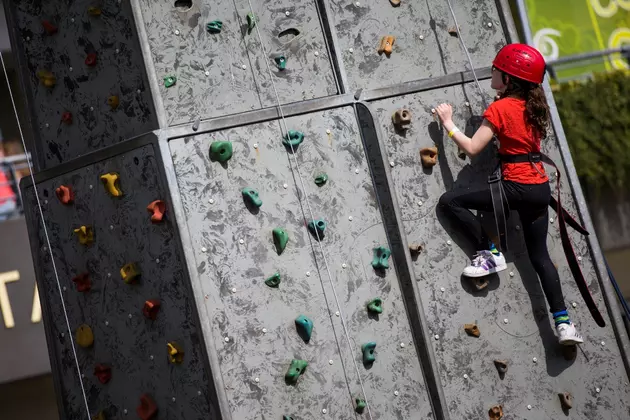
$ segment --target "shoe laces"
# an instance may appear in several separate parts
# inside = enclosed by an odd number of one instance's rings
[[[487,261],[488,257],[488,251],[478,251],[473,257],[472,262],[472,266],[476,267],[480,266]]]

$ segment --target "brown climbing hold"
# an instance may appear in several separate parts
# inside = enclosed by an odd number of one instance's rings
[[[485,277],[476,277],[478,278],[473,278],[473,283],[478,292],[479,291],[485,289],[489,284],[489,280]]]
[[[72,282],[76,284],[77,291],[82,292],[89,292],[91,289],[91,282],[89,277],[89,273],[86,272],[78,275],[73,278],[72,277]]]
[[[94,369],[94,374],[97,378],[101,384],[105,384],[109,382],[111,379],[111,367],[108,366],[103,364],[97,364]]]
[[[458,32],[456,27],[454,26],[448,28],[448,33],[452,36],[456,37],[458,36]]]
[[[155,418],[157,414],[158,410],[157,406],[153,399],[147,394],[143,394],[140,398],[140,405],[136,409],[138,417],[142,420],[151,420]]]
[[[56,84],[56,77],[49,71],[45,70],[41,70],[37,72],[37,76],[40,81],[45,87],[50,88],[54,87]]]
[[[394,125],[397,129],[403,129],[411,123],[411,112],[408,110],[403,108],[396,111],[392,116],[392,121]]]
[[[97,17],[101,15],[102,11],[101,9],[93,6],[89,6],[91,7],[88,7],[87,11],[90,16]]]
[[[508,365],[506,360],[494,360],[495,367],[496,367],[499,374],[502,375],[506,373],[508,369]]]
[[[102,410],[95,414],[96,415],[92,416],[92,420],[107,420],[105,415],[103,411]]]
[[[159,311],[161,304],[159,300],[157,299],[153,299],[145,301],[143,308],[143,313],[146,318],[153,320],[155,320]]]
[[[420,154],[422,166],[426,168],[430,168],[436,165],[437,163],[438,150],[437,147],[430,147],[428,148],[424,148],[420,150]]]
[[[184,351],[183,350],[178,344],[173,342],[168,342],[167,345],[169,360],[171,363],[178,364],[182,363],[184,355]]]
[[[501,405],[497,405],[492,407],[491,407],[489,411],[489,419],[492,420],[499,420],[503,418],[503,410]]]
[[[94,342],[94,336],[92,331],[90,327],[86,324],[82,324],[77,328],[76,333],[76,342],[79,346],[84,348],[88,348],[92,346]]]
[[[165,210],[165,205],[164,201],[160,200],[156,200],[152,202],[147,206],[147,210],[151,215],[151,220],[153,223],[157,223],[161,222],[164,216]]]
[[[88,67],[92,67],[96,66],[97,62],[97,55],[94,53],[89,53],[86,57],[84,62]]]
[[[401,1],[402,0],[390,0],[391,5],[394,7],[398,7],[400,5]]]
[[[379,55],[380,54],[384,53],[388,56],[391,55],[393,46],[395,41],[395,37],[394,36],[386,35],[381,38],[378,50]]]
[[[125,283],[129,284],[134,283],[136,279],[140,276],[140,271],[135,263],[128,263],[123,266],[120,270],[121,277]]]
[[[75,229],[74,228],[74,233],[77,234],[80,244],[85,245],[91,245],[93,241],[94,237],[93,230],[91,226],[86,226],[84,225],[79,228]]]
[[[475,337],[479,337],[480,335],[480,331],[477,325],[473,323],[471,324],[465,324],[464,327],[466,333],[470,335]]]
[[[72,113],[71,113],[67,111],[62,114],[61,121],[67,125],[71,125],[73,121],[73,118]]]
[[[123,195],[122,191],[119,184],[119,176],[116,172],[111,172],[100,176],[100,179],[103,183],[106,189],[111,195],[115,197],[119,197]]]
[[[423,251],[424,247],[424,245],[416,243],[413,243],[409,245],[409,247],[410,253],[413,255],[417,255]]]
[[[44,29],[48,35],[53,35],[57,33],[58,32],[58,28],[49,21],[47,20],[43,20],[42,23],[42,25]]]
[[[74,194],[70,187],[63,185],[59,186],[55,191],[58,198],[61,202],[63,204],[68,205],[73,203],[74,199]]]
[[[107,102],[111,109],[114,110],[119,106],[119,97],[115,95],[113,95],[108,97]]]
[[[568,410],[572,408],[572,400],[573,398],[571,394],[567,392],[563,393],[558,393],[560,400],[563,409]]]

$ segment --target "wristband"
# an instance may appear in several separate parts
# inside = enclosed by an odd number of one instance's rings
[[[448,133],[449,138],[452,138],[455,133],[460,132],[459,128],[455,127]]]

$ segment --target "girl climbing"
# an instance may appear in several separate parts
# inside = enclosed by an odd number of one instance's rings
[[[570,321],[565,304],[558,272],[551,260],[547,247],[548,218],[548,208],[551,198],[551,189],[542,163],[529,161],[514,162],[514,156],[540,152],[541,139],[546,137],[550,116],[549,110],[541,84],[545,74],[545,61],[539,51],[530,46],[522,44],[511,44],[502,48],[493,61],[491,87],[499,92],[500,99],[491,104],[485,112],[483,122],[471,139],[461,132],[452,121],[452,107],[447,104],[441,104],[435,109],[444,128],[459,147],[470,156],[476,155],[484,149],[496,134],[500,143],[499,153],[502,158],[501,166],[503,194],[503,205],[518,212],[530,260],[537,273],[554,319],[559,341],[562,345],[573,345],[584,342],[574,324]],[[505,258],[485,233],[479,221],[469,209],[493,212],[493,199],[489,182],[463,189],[447,192],[439,199],[439,206],[445,213],[469,238],[479,251],[475,254],[470,265],[464,269],[463,275],[469,277],[479,277],[505,270],[507,266]]]

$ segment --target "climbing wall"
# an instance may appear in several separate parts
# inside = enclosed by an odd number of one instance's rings
[[[216,418],[217,414],[211,378],[181,250],[168,202],[168,190],[160,169],[160,160],[153,144],[147,144],[122,154],[87,159],[82,164],[53,175],[42,174],[36,181],[50,243],[50,251],[42,228],[31,241],[40,293],[46,316],[47,337],[58,394],[58,402],[64,419],[86,419],[86,403],[93,417],[100,413],[104,418],[120,418],[127,414],[137,419],[136,409],[141,405],[141,397],[147,395],[155,402],[160,418]],[[30,225],[40,224],[40,217],[31,186],[27,186],[27,217]],[[115,172],[119,178],[118,186],[123,195],[115,198],[100,179],[101,175]],[[154,222],[146,207],[156,200],[166,203],[163,220]],[[66,205],[57,197],[56,188],[67,187],[75,198]],[[126,264],[133,264],[139,276],[125,282],[121,271]],[[169,355],[169,344],[183,351],[183,359],[174,362]],[[82,245],[81,239],[90,239],[75,230],[83,226],[92,232],[92,241]],[[67,334],[66,317],[72,331],[72,338]],[[155,309],[147,312],[148,300]]]

